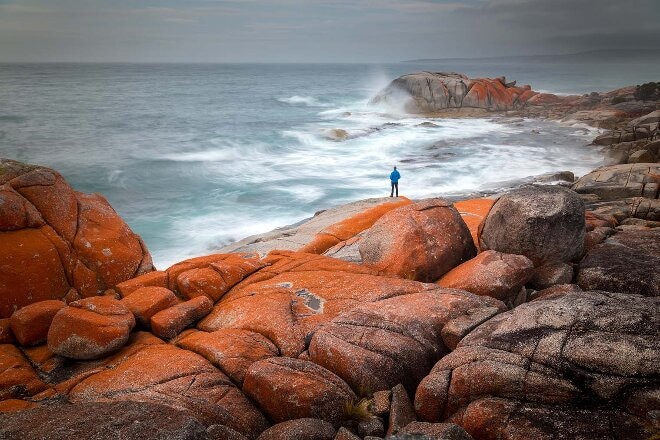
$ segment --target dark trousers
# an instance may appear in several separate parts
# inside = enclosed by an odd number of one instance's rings
[[[396,197],[398,197],[398,182],[391,182],[391,193],[390,197],[394,197],[393,196],[396,188]]]

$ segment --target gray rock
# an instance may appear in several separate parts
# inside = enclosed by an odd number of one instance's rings
[[[630,155],[628,158],[628,163],[648,163],[655,162],[655,157],[647,150],[638,150]]]
[[[302,418],[279,423],[265,430],[258,438],[258,440],[334,440],[336,432],[333,425],[323,420],[310,418]]]
[[[359,437],[344,427],[341,427],[337,432],[336,436],[335,436],[334,440],[361,440],[360,437]]]
[[[506,193],[496,201],[482,225],[479,237],[481,250],[490,249],[511,254],[523,255],[531,259],[536,266],[554,262],[568,262],[579,258],[582,252],[585,230],[585,209],[584,204],[578,195],[567,189],[554,186],[528,186]]]
[[[206,431],[206,427],[189,412],[176,410],[168,406],[143,402],[117,401],[115,402],[93,402],[73,405],[69,404],[57,404],[35,408],[18,412],[0,414],[0,438],[4,440],[69,440],[73,439],[86,440],[111,440],[120,439],[163,440],[211,440]]]
[[[660,298],[592,291],[588,292],[549,294],[494,317],[474,330],[460,342],[457,349],[439,361],[417,389],[414,406],[421,420],[429,422],[445,421],[461,424],[474,438],[485,439],[499,438],[495,433],[511,440],[572,438],[587,439],[626,438],[650,438],[660,407],[660,340],[657,335],[660,324]]]
[[[231,428],[224,425],[211,425],[207,430],[208,440],[247,440],[249,439]]]
[[[535,268],[534,275],[532,278],[531,283],[532,287],[538,290],[545,289],[555,285],[567,284],[571,283],[573,276],[573,267],[568,264],[560,262],[554,262],[556,263],[551,263]]]
[[[617,233],[592,249],[580,263],[577,278],[578,285],[584,290],[604,290],[614,292],[637,294],[648,296],[660,296],[660,236],[660,229],[636,229]]]
[[[417,421],[417,419],[413,405],[403,385],[400,384],[392,388],[392,397],[391,408],[387,433],[388,436],[396,434],[402,429],[411,423]]]
[[[276,229],[270,232],[249,237],[218,249],[220,253],[234,252],[247,253],[256,252],[264,255],[273,250],[298,250],[313,240],[317,234],[327,227],[353,216],[375,206],[397,200],[387,197],[361,200],[319,212],[313,217],[292,225]]]
[[[370,436],[382,437],[385,433],[385,429],[384,427],[383,420],[377,417],[373,417],[367,420],[363,420],[358,423],[358,433],[361,437]]]
[[[416,422],[412,422],[400,431],[398,435],[392,438],[402,440],[406,439],[431,440],[474,440],[461,426],[451,423],[438,423]]]
[[[641,197],[644,193],[644,186],[649,183],[654,183],[654,178],[651,176],[660,174],[660,164],[625,164],[599,168],[584,176],[578,180],[572,188],[575,191],[582,194],[594,194],[604,201],[609,201],[622,199],[632,197]]]

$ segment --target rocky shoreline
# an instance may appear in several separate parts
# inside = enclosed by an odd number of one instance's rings
[[[101,196],[78,193],[54,170],[0,159],[0,439],[128,438],[155,439],[446,439],[650,439],[660,434],[660,231],[658,106],[660,100],[635,100],[635,87],[604,94],[569,97],[540,94],[501,79],[471,80],[462,76],[423,73],[392,82],[400,88],[402,80],[424,113],[463,108],[502,112],[511,117],[542,117],[587,123],[611,130],[594,141],[606,148],[606,165],[578,179],[565,172],[497,195],[450,202],[439,198],[414,201],[404,197],[363,200],[317,213],[314,218],[230,245],[216,254],[185,260],[164,270],[155,270],[146,247]],[[379,100],[394,93],[387,88]],[[562,185],[538,184],[564,180]]]

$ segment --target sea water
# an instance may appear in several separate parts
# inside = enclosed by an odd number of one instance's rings
[[[583,93],[593,90],[606,90],[648,80],[646,70],[611,66],[594,76],[592,66],[554,66],[466,62],[448,65],[404,63],[385,65],[329,64],[305,65],[243,64],[205,65],[157,64],[0,64],[0,157],[49,166],[61,172],[78,191],[102,193],[135,231],[143,237],[159,269],[187,257],[209,253],[230,242],[310,217],[318,210],[363,198],[389,196],[389,173],[395,164],[401,172],[400,194],[414,198],[466,193],[497,187],[503,181],[559,170],[570,170],[580,175],[601,164],[599,152],[589,144],[596,133],[592,128],[535,120],[512,121],[492,116],[475,119],[424,119],[369,105],[369,99],[396,76],[418,70],[460,71],[471,76],[501,76],[557,93]]]

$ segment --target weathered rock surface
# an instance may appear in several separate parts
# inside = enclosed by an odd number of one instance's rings
[[[346,381],[354,389],[372,392],[390,389],[401,382],[412,394],[418,383],[430,370],[433,364],[473,328],[505,309],[502,303],[490,297],[482,297],[456,290],[436,288],[428,291],[389,298],[355,307],[321,327],[313,334],[309,348],[310,357],[312,361],[330,370]]]
[[[163,339],[172,339],[187,327],[209,314],[213,307],[213,304],[209,298],[205,296],[199,296],[163,310],[153,315],[150,320],[152,332]]]
[[[403,104],[405,111],[412,113],[435,113],[450,109],[472,108],[501,111],[519,109],[531,98],[537,94],[528,87],[516,87],[505,82],[503,78],[493,79],[486,78],[480,79],[470,79],[464,75],[455,73],[435,72],[420,72],[401,76],[393,81],[373,99],[372,103],[385,103],[397,105]]]
[[[532,261],[525,256],[509,254],[489,250],[481,253],[474,258],[456,267],[442,277],[437,283],[443,287],[464,290],[479,295],[489,296],[500,300],[506,303],[511,303],[519,293],[521,288],[534,276],[534,267]]]
[[[404,439],[413,437],[420,440],[473,440],[473,438],[461,427],[455,424],[449,423],[412,422],[410,423],[400,430],[398,438]],[[403,435],[408,435],[409,437],[401,436]]]
[[[177,304],[179,301],[175,294],[170,290],[163,287],[144,287],[137,290],[130,295],[121,300],[122,304],[128,308],[134,315],[137,322],[145,328],[150,328],[150,318],[159,312]]]
[[[134,234],[103,197],[76,192],[69,186],[60,174],[50,169],[0,158],[0,318],[8,317],[17,309],[38,301],[64,298],[73,286],[83,297],[97,295],[119,283],[153,269],[150,255],[138,236]]]
[[[258,440],[333,440],[335,436],[335,430],[332,424],[323,420],[311,418],[300,418],[302,419],[291,420],[276,424],[265,431],[258,437]]]
[[[243,386],[244,392],[254,400],[270,419],[277,423],[289,420],[304,418],[318,418],[329,422],[338,427],[345,417],[344,410],[346,403],[358,399],[349,386],[341,379],[331,372],[312,362],[292,358],[278,357],[263,360],[253,363],[246,374]]]
[[[26,346],[35,345],[46,340],[51,323],[58,311],[66,306],[64,302],[57,300],[47,300],[31,304],[24,307],[13,313],[10,320],[10,324],[12,332],[19,344]]]
[[[127,439],[161,440],[165,439],[182,440],[210,440],[206,433],[206,428],[190,412],[180,411],[164,405],[141,402],[118,401],[89,403],[77,405],[61,404],[40,407],[10,414],[0,414],[0,438],[8,440],[69,440],[73,438],[83,440],[104,440]]]
[[[391,408],[389,416],[389,423],[387,432],[387,436],[395,435],[403,428],[416,421],[417,419],[412,402],[404,386],[400,384],[392,388],[392,393]]]
[[[476,252],[469,230],[458,212],[449,201],[441,199],[429,199],[391,211],[382,217],[365,234],[360,241],[359,248],[363,263],[372,267],[381,273],[427,282],[434,281],[457,265],[475,256]]]
[[[56,313],[48,332],[48,347],[56,354],[74,359],[96,359],[121,348],[128,340],[130,332],[135,325],[135,319],[132,313],[120,302],[108,296],[88,298],[73,302]]]
[[[176,340],[176,345],[184,349],[192,351],[204,357],[228,376],[236,383],[242,384],[245,374],[252,363],[260,360],[279,355],[279,350],[270,340],[260,334],[246,330],[226,328],[209,333],[200,331],[194,331]]]
[[[361,228],[367,228],[377,217],[392,209],[411,202],[404,197],[396,198],[382,197],[362,200],[322,211],[311,218],[290,226],[279,228],[269,233],[252,236],[222,248],[220,252],[235,252],[256,253],[264,255],[271,251],[280,250],[299,251],[306,247],[314,253],[322,253],[320,244],[326,245],[335,240],[331,237],[346,237],[353,232],[358,233]]]
[[[657,198],[658,186],[658,181],[660,174],[660,164],[637,163],[610,166],[597,169],[579,179],[573,187],[574,191],[584,194],[594,194],[604,201],[616,200],[631,197],[638,197]],[[648,185],[648,191],[645,190]]]
[[[474,243],[479,251],[479,245],[478,234],[479,226],[486,217],[495,202],[495,199],[480,198],[482,199],[471,199],[455,202],[454,206],[457,210],[468,227]]]
[[[282,252],[273,252],[263,261],[271,265],[241,282],[216,305],[211,313],[197,324],[197,329],[209,332],[225,328],[242,329],[260,333],[274,343],[283,356],[298,357],[306,348],[306,337],[320,325],[331,320],[343,311],[349,310],[362,303],[431,289],[433,286],[406,280],[378,276],[367,267],[313,254]]]
[[[660,301],[656,298],[601,292],[581,292],[546,296],[494,317],[473,331],[459,343],[457,349],[439,361],[417,389],[415,407],[418,415],[426,422],[447,421],[461,425],[475,438],[548,439],[564,436],[574,438],[647,438],[658,428],[657,413],[660,408],[658,376],[660,372],[660,343],[657,337],[660,313]]]
[[[650,296],[660,296],[660,229],[649,230],[639,229],[619,232],[607,239],[602,243],[594,246],[580,263],[577,278],[578,285],[585,290],[601,290]]]
[[[570,190],[555,186],[530,186],[510,191],[499,198],[490,211],[481,228],[480,235],[481,250],[490,249],[505,253],[523,255],[531,259],[536,266],[557,262],[568,262],[580,258],[582,254],[585,230],[585,209],[584,204],[578,195]]]

